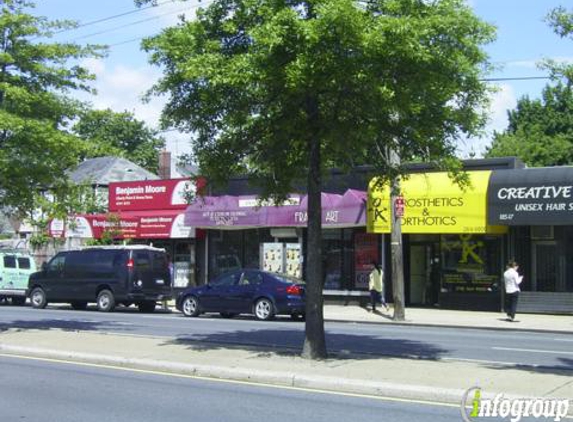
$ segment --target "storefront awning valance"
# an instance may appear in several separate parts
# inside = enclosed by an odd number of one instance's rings
[[[278,206],[268,202],[261,202],[257,196],[211,196],[199,197],[185,210],[185,225],[203,228],[220,228],[235,229],[259,227],[306,227],[308,219],[307,206],[308,199],[306,195],[292,195],[282,204]],[[322,207],[322,223],[324,227],[347,227],[366,226],[366,192],[348,189],[343,195],[328,193],[321,193]]]
[[[488,233],[499,232],[498,228],[488,227],[486,220],[486,209],[487,189],[491,171],[473,171],[468,173],[470,184],[467,188],[462,189],[444,172],[413,174],[401,182],[401,194],[403,201],[403,216],[401,220],[403,233],[414,233],[439,234]],[[374,233],[391,233],[391,199],[389,186],[377,187],[375,178],[370,183],[368,195],[367,231]]]
[[[498,171],[494,171],[491,177],[488,192],[489,209],[488,218],[488,224],[511,225],[573,225],[573,167],[549,167],[547,168],[534,168]]]

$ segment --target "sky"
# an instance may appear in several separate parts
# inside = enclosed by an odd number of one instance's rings
[[[86,60],[83,64],[98,76],[94,86],[99,93],[96,97],[80,97],[89,101],[97,108],[110,108],[116,111],[128,110],[152,127],[156,128],[163,103],[159,97],[148,103],[142,103],[142,96],[161,75],[161,69],[149,64],[147,54],[140,49],[141,38],[158,34],[161,29],[177,23],[178,16],[185,12],[190,17],[199,5],[204,5],[211,0],[189,0],[185,2],[168,0],[158,0],[158,6],[137,9],[133,0],[35,0],[36,8],[34,13],[52,19],[70,19],[78,21],[80,25],[79,29],[59,33],[54,41],[72,41],[83,44],[105,44],[110,46],[109,53],[105,58]],[[573,40],[559,38],[544,20],[550,9],[561,5],[573,11],[573,0],[466,0],[480,18],[497,27],[497,40],[484,47],[496,69],[488,78],[505,79],[545,77],[548,73],[536,65],[544,59],[573,62]],[[507,126],[507,110],[514,108],[518,99],[524,96],[539,98],[544,87],[549,81],[545,79],[507,80],[489,82],[498,89],[491,99],[490,118],[484,137],[464,140],[458,147],[460,157],[467,157],[471,154],[482,155],[489,144],[494,130],[501,131]],[[162,134],[167,140],[167,149],[171,151],[174,157],[190,151],[189,136],[172,131]]]

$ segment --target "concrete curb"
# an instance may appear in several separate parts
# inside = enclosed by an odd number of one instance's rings
[[[506,327],[496,327],[478,326],[447,324],[428,323],[408,321],[400,322],[391,321],[385,322],[372,321],[354,320],[348,320],[325,318],[324,321],[326,322],[349,323],[347,324],[355,323],[377,325],[387,325],[406,326],[421,327],[442,328],[465,329],[495,331],[506,331],[525,332],[559,334],[570,334],[572,331],[562,330],[558,330],[535,328],[520,328],[516,326]]]
[[[430,386],[399,384],[388,382],[379,382],[356,379],[346,379],[323,376],[309,375],[286,371],[249,370],[238,367],[230,367],[207,365],[200,365],[136,358],[132,358],[28,347],[5,345],[0,345],[0,352],[7,354],[22,355],[39,358],[61,360],[67,360],[80,363],[102,365],[141,370],[162,372],[206,378],[237,381],[286,387],[293,387],[314,390],[321,390],[336,392],[410,400],[445,403],[459,405],[465,391],[456,389],[438,388]]]

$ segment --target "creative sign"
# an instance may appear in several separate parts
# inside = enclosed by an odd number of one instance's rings
[[[409,175],[408,179],[401,182],[401,195],[404,199],[403,218],[401,218],[402,233],[433,233],[437,234],[458,233],[478,233],[495,232],[494,228],[487,227],[486,212],[487,187],[491,171],[475,171],[468,173],[470,180],[470,185],[463,189],[457,184],[444,172],[417,174]],[[390,188],[386,185],[378,187],[375,178],[370,183],[368,194],[367,217],[367,228],[370,233],[391,233]]]
[[[559,167],[557,168],[525,169],[497,171],[492,174],[488,194],[489,208],[488,219],[488,224],[517,225],[573,225],[573,167]]]

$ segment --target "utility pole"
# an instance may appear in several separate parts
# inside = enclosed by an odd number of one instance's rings
[[[405,321],[405,315],[404,286],[403,253],[401,221],[401,217],[396,215],[396,201],[397,197],[400,193],[400,181],[398,175],[392,179],[391,186],[391,255],[393,295],[394,311],[393,320],[398,321]],[[389,152],[391,167],[396,168],[400,166],[401,160],[400,156],[395,148],[391,148]]]

